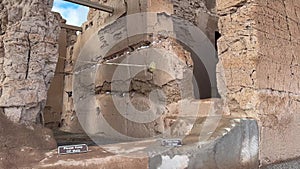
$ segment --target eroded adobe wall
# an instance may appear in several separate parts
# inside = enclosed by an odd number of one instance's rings
[[[187,1],[177,0],[171,0],[174,10],[174,15],[178,16],[185,19],[199,27],[207,36],[211,41],[214,45],[215,41],[215,32],[218,31],[217,24],[218,18],[216,14],[216,0],[191,0]]]
[[[47,94],[47,100],[45,108],[43,114],[43,124],[47,127],[52,129],[56,129],[61,126],[61,118],[63,106],[63,95],[65,91],[64,90],[64,82],[65,76],[66,74],[64,70],[65,68],[65,62],[67,53],[67,49],[68,47],[73,45],[76,41],[77,37],[76,31],[74,30],[62,28],[60,32],[59,37],[58,43],[59,47],[58,50],[59,56],[57,64],[55,71],[55,74],[51,82],[50,87]],[[61,17],[59,13],[55,13],[56,17],[59,21],[60,23],[65,24],[66,20]]]
[[[263,112],[261,117],[262,121],[262,126],[261,137],[266,139],[261,141],[261,159],[266,163],[271,161],[299,157],[300,155],[299,149],[300,135],[299,126],[300,128],[300,116],[299,112],[300,108],[300,27],[300,1],[294,0],[285,0],[281,1],[275,1],[259,2],[259,6],[256,14],[257,18],[256,23],[257,34],[259,45],[258,56],[260,59],[257,69],[258,88],[260,89],[259,99],[262,101],[259,105],[259,109]]]
[[[218,31],[217,22],[218,24],[218,17],[216,13],[216,0],[191,0],[187,1],[175,0],[171,0],[172,4],[173,4],[174,16],[182,18],[192,23],[200,29],[207,37],[210,41],[212,45],[216,45],[216,39],[217,39],[216,35]],[[219,97],[218,89],[217,88],[215,76],[212,81],[211,79],[210,85],[205,85],[205,82],[209,80],[204,78],[205,76],[204,72],[206,71],[200,60],[194,60],[195,64],[194,69],[194,74],[196,81],[199,86],[200,83],[199,91],[200,95],[195,97],[198,99],[213,98]],[[216,75],[216,71],[212,74]],[[217,54],[215,57],[217,58]],[[216,58],[212,59],[213,60]]]
[[[190,53],[184,50],[183,47],[171,38],[165,37],[156,37],[154,36],[143,42],[131,47],[129,50],[103,58],[103,65],[100,65],[96,75],[96,95],[98,107],[105,119],[110,125],[113,128],[124,135],[137,138],[151,137],[164,132],[174,123],[170,122],[175,119],[178,112],[173,111],[169,109],[172,103],[176,103],[185,99],[190,99],[194,98],[192,79],[193,75],[193,62]],[[131,65],[125,66],[117,66],[128,62],[123,60],[128,60]],[[144,122],[146,118],[150,118],[157,115],[157,118]],[[142,65],[144,64],[146,68],[138,68],[133,65]],[[134,112],[137,113],[136,117],[132,117]],[[155,52],[156,50],[163,51],[163,53]],[[112,63],[117,65],[104,64],[106,63]],[[151,65],[154,68],[147,68]]]
[[[300,79],[299,64],[300,60],[299,43],[300,28],[299,24],[300,20],[300,1],[293,0],[219,0],[217,2],[218,13],[220,16],[219,25],[219,29],[222,36],[218,42],[219,56],[220,62],[218,66],[219,84],[219,89],[228,106],[228,113],[234,116],[248,116],[257,118],[260,123],[260,159],[262,165],[292,158],[300,157],[299,149],[300,135],[299,129],[300,123],[299,117],[300,103],[300,87],[299,83]]]
[[[83,32],[79,34],[75,40],[75,42],[67,47],[67,51],[66,56],[64,68],[64,83],[63,104],[63,108],[61,118],[61,130],[77,133],[81,133],[82,129],[78,121],[74,107],[73,98],[73,72],[76,61],[81,49],[91,36],[95,35],[99,28],[104,26],[118,18],[126,13],[125,2],[121,2],[112,0],[94,0],[92,1],[103,3],[101,4],[107,5],[113,7],[115,11],[114,15],[104,12],[99,11],[91,8],[88,16],[88,21],[82,24]]]
[[[1,0],[0,3],[0,49],[0,81],[1,85],[0,106],[8,117],[14,122],[29,123],[34,123],[39,121],[39,115],[41,114],[46,101],[49,85],[54,73],[58,56],[58,46],[57,44],[60,28],[57,20],[51,12],[52,0],[34,0],[30,1],[16,0]]]
[[[62,117],[63,125],[62,129],[68,131],[77,132],[81,131],[74,108],[72,93],[72,75],[75,62],[80,50],[88,39],[98,30],[113,22],[118,18],[124,15],[129,15],[144,12],[152,12],[165,13],[169,15],[174,15],[184,19],[190,21],[200,28],[209,38],[214,45],[215,41],[215,31],[217,31],[217,18],[215,12],[215,5],[214,1],[196,0],[191,1],[163,0],[127,0],[123,1],[105,0],[94,1],[114,7],[116,12],[112,15],[107,13],[92,9],[90,10],[87,22],[83,24],[83,33],[78,36],[76,44],[68,48],[67,60],[65,67],[65,73],[70,74],[65,76],[64,108]],[[148,37],[142,36],[137,36],[131,39],[127,42],[120,45],[111,50],[109,55],[122,51],[132,45],[137,44]],[[207,94],[202,93],[204,97],[210,97],[212,90],[204,89]],[[216,86],[213,86],[215,90],[213,90],[213,95],[217,95],[217,91]],[[185,51],[190,49],[181,49]],[[202,76],[199,74],[195,74],[197,75]]]

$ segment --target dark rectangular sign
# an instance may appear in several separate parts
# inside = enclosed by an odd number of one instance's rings
[[[78,144],[80,145],[75,145],[59,146],[58,149],[58,154],[64,155],[65,154],[69,154],[84,153],[88,152],[88,146],[85,144]]]
[[[182,146],[182,141],[179,139],[164,139],[163,138],[162,143],[163,146],[172,147]]]

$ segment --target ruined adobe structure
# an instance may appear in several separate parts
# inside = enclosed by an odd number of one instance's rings
[[[189,21],[201,29],[214,45],[216,38],[217,31],[220,35],[217,44],[219,62],[216,66],[216,76],[217,86],[213,86],[207,97],[220,95],[224,105],[219,109],[226,115],[236,117],[252,117],[258,120],[260,131],[259,157],[261,165],[282,161],[299,157],[300,143],[300,116],[298,112],[300,108],[300,74],[299,70],[300,54],[300,1],[296,0],[218,0],[214,1],[206,0],[179,1],[173,0],[127,0],[123,1],[107,0],[101,0],[100,3],[113,7],[115,11],[113,15],[91,9],[87,21],[82,27],[83,31],[76,39],[74,32],[62,29],[60,32],[59,22],[64,22],[49,11],[52,5],[51,1],[34,1],[30,2],[2,0],[0,6],[0,41],[1,89],[0,106],[6,116],[16,123],[34,123],[39,121],[46,102],[49,83],[54,74],[57,61],[56,71],[61,73],[55,75],[53,86],[59,84],[54,90],[57,94],[49,93],[47,115],[56,114],[63,131],[82,132],[74,107],[73,74],[77,58],[83,46],[96,31],[103,30],[110,30],[109,25],[118,26],[114,21],[122,16],[142,12],[155,12],[178,16]],[[140,76],[136,78],[132,87],[137,94],[132,100],[138,105],[142,102],[146,102],[144,96],[149,94],[147,88],[152,89],[158,87],[167,93],[168,107],[176,107],[176,102],[182,101],[187,98],[179,98],[174,81],[182,82],[162,75],[154,81],[154,73],[145,72]],[[99,73],[96,88],[98,103],[104,113],[111,111],[109,106],[112,102],[106,92],[112,92],[110,88],[112,83],[109,72],[115,70],[109,66],[104,66]],[[161,39],[160,45],[150,45],[150,48],[163,48],[180,57],[190,65],[182,65],[181,73],[186,70],[191,71],[198,66],[192,59],[192,53],[169,37]],[[148,46],[160,37],[139,36],[132,38],[125,44],[120,43],[118,47],[111,50],[107,57],[118,58],[126,58],[123,52],[129,45],[133,55],[141,46]],[[138,130],[132,131],[121,131],[128,126],[122,126],[123,119],[116,119],[113,113],[106,116],[114,124],[121,124],[114,127],[117,131],[127,134],[137,132],[134,136],[138,137],[142,133],[154,134],[165,130],[160,126],[166,126],[166,119],[146,125],[146,132],[141,126],[131,125]],[[59,44],[58,36],[63,34],[67,38]],[[183,80],[191,81],[190,76],[184,76]],[[57,99],[64,103],[58,105]],[[113,60],[114,64],[119,60]],[[147,109],[146,106],[139,109]],[[61,57],[59,62],[58,53]],[[60,53],[57,46],[61,48]]]
[[[114,7],[115,12],[112,17],[107,13],[100,12],[92,9],[89,14],[88,20],[83,26],[83,33],[78,38],[76,43],[72,46],[68,48],[68,52],[66,69],[66,73],[71,74],[65,77],[65,89],[64,104],[62,129],[69,131],[76,132],[80,131],[75,112],[73,104],[74,100],[68,93],[72,93],[73,71],[75,65],[74,61],[78,57],[80,50],[87,41],[101,28],[111,24],[117,18],[125,14],[129,15],[144,12],[157,12],[170,14],[181,17],[190,21],[191,18],[198,18],[198,20],[194,19],[193,23],[199,27],[208,37],[212,44],[215,44],[215,33],[217,30],[217,18],[213,7],[215,3],[210,3],[200,2],[193,2],[181,4],[176,1],[174,5],[170,2],[166,1],[146,1],[140,2],[141,6],[140,8],[135,1],[127,1],[128,10],[125,3],[117,3],[114,1],[109,1],[103,4]],[[174,107],[171,103],[175,103],[182,99],[191,98],[198,94],[193,92],[192,79],[191,71],[197,72],[196,78],[204,85],[199,88],[200,96],[196,97],[209,98],[213,95],[217,95],[216,78],[214,84],[210,84],[207,73],[201,62],[187,50],[189,48],[183,47],[170,38],[143,36],[136,36],[138,37],[128,38],[130,42],[122,41],[108,52],[107,58],[114,58],[110,60],[105,58],[103,59],[107,62],[119,62],[123,59],[128,57],[125,53],[130,52],[134,53],[141,48],[150,46],[151,49],[159,49],[161,45],[163,49],[175,53],[182,61],[187,63],[186,67],[170,74],[185,73],[184,77],[176,80],[166,73],[158,72],[153,73],[149,72],[141,72],[132,82],[130,95],[136,94],[141,96],[136,96],[136,105],[144,101],[143,97],[148,95],[154,89],[161,89],[168,97],[167,105]],[[111,78],[116,67],[103,65],[100,68],[98,77],[96,86],[98,95],[98,99],[102,99],[107,100],[104,96],[106,92],[122,92],[120,91],[111,91]],[[181,98],[178,88],[184,84],[179,81],[185,81],[185,90],[191,92]],[[157,126],[161,121],[150,125],[148,128],[153,129],[153,125]],[[155,132],[161,133],[159,126],[151,132]],[[121,26],[112,24],[111,27]],[[166,25],[172,27],[172,23]],[[170,65],[171,68],[177,65]],[[162,110],[163,113],[169,110]],[[212,90],[210,85],[214,85]],[[145,104],[145,107],[140,109],[147,109]],[[125,128],[120,125],[119,128]],[[190,75],[186,74],[190,71]],[[162,2],[164,5],[160,6]],[[152,63],[146,63],[149,65]],[[146,73],[146,76],[142,75]],[[101,73],[103,77],[101,78]]]

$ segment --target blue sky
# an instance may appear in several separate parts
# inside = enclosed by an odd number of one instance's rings
[[[84,22],[87,20],[87,16],[89,9],[90,8],[79,5],[71,3],[61,0],[54,0],[54,4],[52,10],[52,11],[59,12],[62,16],[63,18],[67,20],[67,24],[78,26],[81,26],[83,22]]]

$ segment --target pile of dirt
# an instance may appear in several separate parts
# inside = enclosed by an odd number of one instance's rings
[[[30,168],[33,164],[38,162],[45,157],[45,153],[51,150],[56,148],[56,142],[51,131],[51,130],[43,128],[40,126],[29,126],[19,125],[15,124],[9,120],[0,112],[0,169],[26,168]]]

